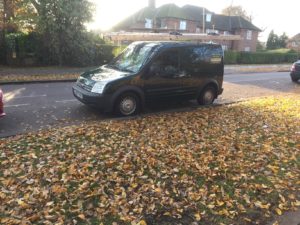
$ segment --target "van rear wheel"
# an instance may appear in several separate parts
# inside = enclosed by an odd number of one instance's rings
[[[114,110],[117,115],[124,116],[129,116],[136,115],[140,110],[140,102],[139,98],[136,94],[128,92],[121,95],[116,102],[115,106],[115,110]]]
[[[211,105],[214,101],[215,100],[217,95],[216,93],[216,89],[212,86],[207,86],[201,93],[199,97],[198,96],[197,100],[200,105]]]

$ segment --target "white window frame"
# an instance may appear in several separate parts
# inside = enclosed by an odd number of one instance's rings
[[[222,47],[223,51],[227,51],[228,49],[228,45],[222,45]]]
[[[246,52],[250,52],[251,50],[251,48],[249,47],[245,47],[244,51]]]
[[[246,37],[247,40],[252,40],[252,30],[247,30]]]
[[[179,29],[182,30],[186,30],[187,28],[187,21],[183,20],[180,20],[180,24]]]
[[[206,33],[208,34],[209,33],[214,33],[219,34],[219,30],[211,29],[206,29]]]
[[[152,29],[152,20],[147,18],[145,20],[145,28],[148,29]]]

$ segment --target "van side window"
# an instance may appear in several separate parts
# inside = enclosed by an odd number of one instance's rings
[[[153,62],[150,68],[151,72],[156,76],[171,78],[177,77],[180,75],[179,60],[179,54],[178,50],[168,50],[166,51],[161,53]]]
[[[199,46],[186,48],[183,52],[182,60],[182,64],[184,68],[186,68],[188,74],[192,76],[199,76],[211,74],[215,73],[216,68],[216,64],[217,64],[221,66],[223,54],[222,49],[214,46],[201,45]]]

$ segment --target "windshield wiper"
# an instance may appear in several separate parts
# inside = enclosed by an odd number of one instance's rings
[[[113,69],[114,69],[125,72],[133,73],[135,71],[130,70],[126,68],[118,67],[117,65],[113,64],[108,64],[107,66]]]

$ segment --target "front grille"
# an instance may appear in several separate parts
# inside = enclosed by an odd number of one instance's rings
[[[300,71],[300,64],[295,64],[295,71]]]

